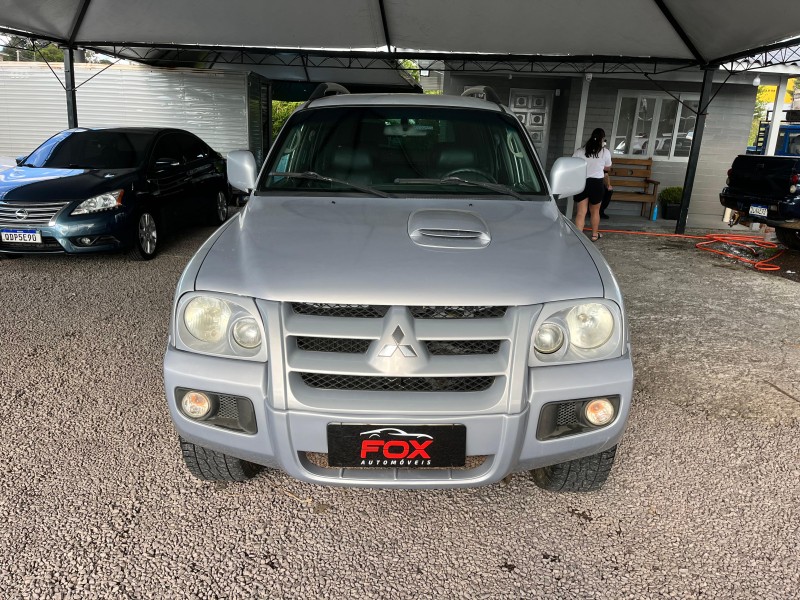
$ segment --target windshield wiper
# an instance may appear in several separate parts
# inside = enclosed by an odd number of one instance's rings
[[[356,184],[343,180],[322,175],[312,171],[304,172],[274,172],[268,173],[268,176],[275,177],[295,178],[329,182],[347,186],[360,191],[386,198],[390,198],[389,194],[373,188]]]
[[[527,201],[529,200],[506,185],[487,182],[478,182],[452,176],[439,179],[433,178],[399,178],[394,180],[394,184],[439,184],[443,185],[450,184],[476,186],[503,194],[512,196],[520,200]]]

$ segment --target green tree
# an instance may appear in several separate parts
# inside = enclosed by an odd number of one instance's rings
[[[755,144],[761,122],[766,118],[767,102],[761,101],[757,99],[755,104],[753,118],[751,125],[750,134],[748,140],[748,146],[756,145]]]
[[[12,61],[32,61],[41,62],[46,61],[50,63],[63,63],[64,57],[64,50],[54,43],[37,43],[35,51],[32,41],[27,38],[19,36],[0,36],[0,56],[3,60]],[[85,54],[86,62],[104,64],[109,64],[113,62],[103,55],[87,50]]]
[[[301,102],[272,101],[272,139],[275,140],[281,128],[290,115],[294,112]]]
[[[17,61],[19,56],[19,61],[37,61],[41,62],[46,59],[47,62],[63,62],[64,58],[63,50],[53,43],[46,44],[40,43],[36,43],[36,50],[34,50],[33,42],[29,39],[24,37],[11,35],[1,42],[4,45],[0,55],[5,60]]]
[[[420,81],[420,69],[418,63],[413,60],[409,59],[400,59],[398,62],[400,67],[406,71],[410,75],[418,82]]]

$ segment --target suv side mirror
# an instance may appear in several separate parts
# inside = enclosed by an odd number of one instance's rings
[[[555,162],[551,170],[550,177],[550,183],[552,195],[565,196],[571,196],[579,193],[584,190],[586,182],[586,175],[587,167],[586,162],[582,158],[572,157],[560,157]]]
[[[257,167],[255,159],[251,152],[243,150],[228,152],[227,159],[227,175],[229,183],[234,188],[249,193],[256,187]]]

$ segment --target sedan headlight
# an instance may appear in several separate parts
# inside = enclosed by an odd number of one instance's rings
[[[616,303],[603,299],[594,299],[575,302],[550,303],[544,306],[534,326],[529,357],[529,366],[548,364],[598,360],[621,356],[624,350],[623,322],[622,311]]]
[[[112,192],[104,193],[86,200],[76,207],[70,214],[77,215],[88,214],[108,210],[116,207],[121,204],[124,190],[120,189]]]
[[[186,295],[179,300],[175,317],[178,348],[207,354],[255,360],[267,360],[267,353],[263,343],[264,335],[263,325],[253,299],[234,297],[227,297],[222,294],[193,293]]]

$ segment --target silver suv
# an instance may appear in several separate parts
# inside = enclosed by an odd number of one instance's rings
[[[583,159],[558,158],[547,183],[527,132],[504,105],[471,97],[416,95],[348,95],[339,86],[325,85],[287,121],[259,174],[251,153],[234,151],[227,159],[231,186],[251,194],[245,208],[213,234],[186,266],[177,289],[164,368],[166,393],[188,470],[201,479],[241,481],[251,477],[264,465],[306,481],[326,485],[413,488],[467,487],[493,483],[515,471],[530,469],[537,484],[549,490],[584,491],[600,488],[609,473],[631,404],[633,371],[621,292],[601,253],[559,212],[553,196],[579,193],[586,179]]]

